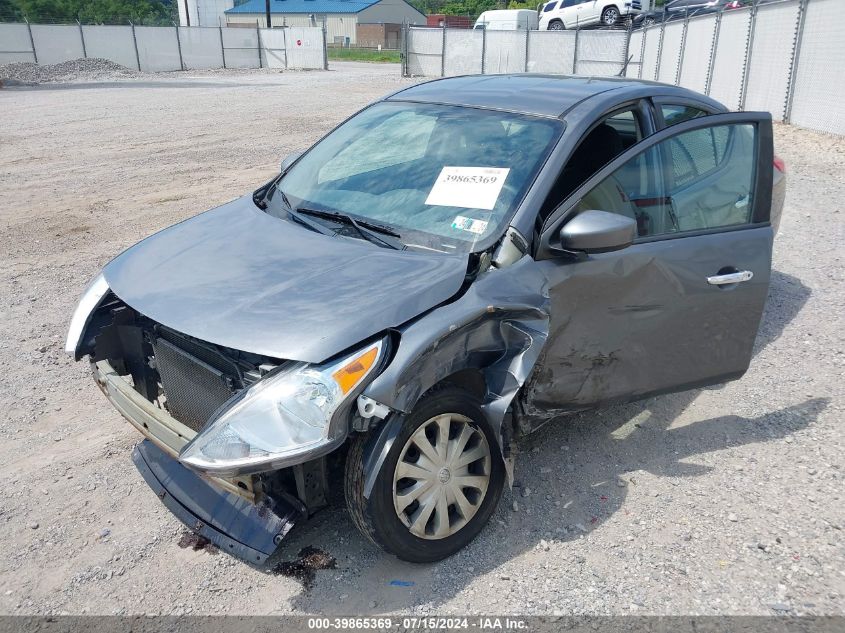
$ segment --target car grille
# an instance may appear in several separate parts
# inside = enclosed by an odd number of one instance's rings
[[[162,332],[163,336],[154,336],[152,342],[156,367],[158,371],[166,400],[166,406],[171,415],[184,424],[197,432],[201,431],[215,412],[238,390],[238,379],[214,366],[206,361],[215,361],[214,352],[197,345],[186,339],[180,339],[171,333]],[[189,352],[185,347],[190,347],[195,354]],[[205,359],[197,358],[201,352]]]
[[[642,6],[640,0],[632,0],[631,4],[631,8],[638,10],[641,10]]]

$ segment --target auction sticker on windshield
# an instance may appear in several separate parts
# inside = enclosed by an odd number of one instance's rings
[[[487,221],[470,218],[458,215],[451,225],[452,228],[471,232],[479,235],[484,233],[488,224]]]
[[[493,210],[510,169],[506,168],[474,167],[445,166],[441,171],[425,202],[426,205],[447,206]]]

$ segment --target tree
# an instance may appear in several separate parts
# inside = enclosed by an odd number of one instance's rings
[[[22,21],[23,17],[17,4],[11,0],[0,0],[0,21]]]
[[[131,22],[141,24],[169,24],[171,20],[171,9],[169,1],[155,0],[0,0],[0,16],[5,16],[4,5],[9,5],[9,12],[15,11],[33,22],[74,22],[78,20],[85,23],[125,24]]]

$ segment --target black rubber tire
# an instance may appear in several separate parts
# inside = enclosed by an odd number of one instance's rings
[[[547,30],[566,30],[564,23],[560,20],[554,20],[549,23]]]
[[[619,9],[615,6],[611,5],[604,9],[601,15],[601,23],[606,26],[614,26],[620,22],[621,16]],[[612,9],[616,14],[616,18],[612,22],[608,22],[606,16]]]
[[[449,385],[432,391],[421,399],[412,413],[405,418],[400,431],[394,442],[376,479],[369,500],[363,497],[363,451],[368,437],[364,435],[355,438],[348,452],[345,473],[345,487],[347,508],[356,527],[372,542],[403,560],[416,563],[429,563],[447,558],[464,547],[475,538],[489,520],[498,504],[505,483],[505,473],[498,441],[483,413],[476,398],[463,389]],[[393,502],[393,474],[404,445],[418,427],[433,417],[445,413],[456,413],[467,417],[484,433],[491,450],[491,475],[487,493],[477,513],[463,528],[451,536],[438,540],[422,539],[412,534],[395,513]]]

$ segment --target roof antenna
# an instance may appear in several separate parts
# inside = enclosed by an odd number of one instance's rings
[[[629,63],[632,59],[633,58],[633,54],[631,54],[627,59],[619,73],[618,72],[617,77],[624,77]]]

